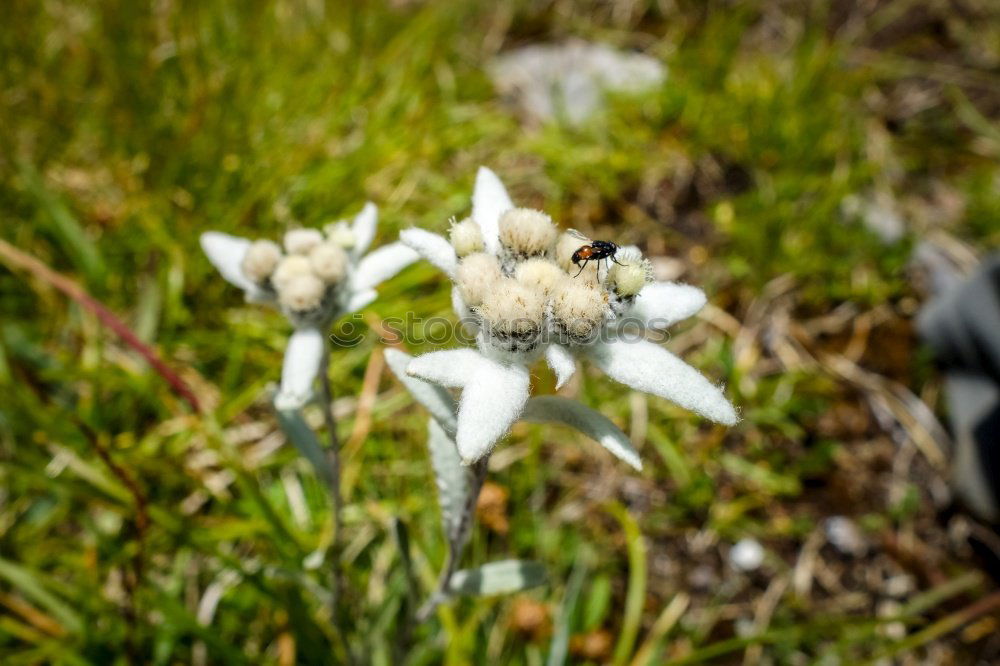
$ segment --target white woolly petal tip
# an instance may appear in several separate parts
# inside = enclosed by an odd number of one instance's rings
[[[378,293],[372,289],[363,289],[351,294],[343,308],[342,314],[352,313],[364,308],[376,300]]]
[[[455,284],[464,303],[470,307],[479,306],[490,292],[494,290],[497,283],[503,277],[498,260],[494,256],[480,252],[466,256],[459,264],[455,272]]]
[[[476,369],[484,360],[476,350],[466,348],[458,349],[432,352],[412,358],[406,366],[405,372],[408,376],[417,378],[444,386],[458,388],[464,386]]]
[[[456,252],[447,239],[437,234],[418,228],[409,228],[400,232],[399,237],[401,242],[415,251],[422,257],[443,271],[450,277],[454,274],[457,262]]]
[[[480,358],[472,369],[460,398],[456,436],[456,444],[461,457],[468,465],[486,456],[519,417],[529,396],[530,376],[526,367],[518,365],[504,365]]]
[[[502,213],[514,207],[503,184],[493,171],[485,167],[480,167],[477,173],[472,198],[472,217],[481,229],[487,251],[495,254],[499,250],[498,229],[498,220]]]
[[[641,290],[635,300],[631,313],[643,321],[649,329],[664,329],[677,322],[693,315],[705,306],[707,298],[703,291],[691,285],[665,282],[654,282]]]
[[[736,410],[724,395],[721,388],[711,383],[694,368],[662,347],[645,340],[633,341],[618,340],[607,344],[599,344],[590,349],[591,358],[611,378],[636,390],[659,396],[712,421],[728,426],[735,425],[738,421]]]
[[[395,368],[401,368],[406,375],[406,368],[404,364],[408,364],[413,357],[409,354],[393,347],[385,347],[383,354],[389,366]]]
[[[249,246],[241,264],[241,269],[244,275],[254,282],[260,284],[267,280],[274,271],[282,257],[281,248],[275,243],[269,240],[256,240]]]
[[[740,420],[739,414],[734,406],[727,400],[723,397],[719,404],[717,404],[715,409],[705,415],[715,422],[725,426],[730,427],[737,425]],[[721,394],[723,392],[724,386],[719,385],[718,389]]]
[[[292,254],[306,255],[314,247],[323,242],[323,235],[318,229],[293,229],[285,233],[284,240],[285,251]]]
[[[352,248],[352,254],[356,258],[367,251],[375,237],[378,220],[378,210],[374,203],[370,202],[366,202],[362,209],[354,218],[351,225],[351,230],[356,242]]]
[[[465,257],[471,254],[484,251],[484,244],[481,230],[478,224],[469,217],[464,220],[453,224],[450,229],[450,241],[458,257]]]
[[[324,345],[324,335],[318,328],[299,328],[290,336],[283,360],[280,389],[275,398],[275,405],[280,409],[296,409],[304,405],[312,396],[312,385],[320,369]]]
[[[557,344],[551,344],[546,351],[546,362],[556,375],[556,390],[561,389],[572,377],[575,373],[576,369],[576,362],[574,357],[569,350],[562,346]]]
[[[528,257],[539,256],[545,253],[555,241],[557,237],[557,230],[550,217],[541,211],[522,208],[517,208],[506,211],[499,219],[499,238],[502,245],[511,252],[521,257]]]
[[[228,282],[248,292],[255,289],[255,284],[242,273],[241,264],[251,244],[248,240],[221,232],[209,231],[200,235],[200,245],[210,262]]]

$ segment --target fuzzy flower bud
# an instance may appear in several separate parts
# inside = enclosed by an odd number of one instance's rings
[[[542,212],[530,209],[519,208],[509,210],[502,215],[499,221],[499,239],[504,248],[518,260],[539,256],[545,253],[555,241],[557,236],[557,231],[549,216]]]
[[[572,256],[577,250],[585,244],[585,241],[567,232],[563,232],[559,237],[555,245],[552,255],[556,263],[565,271],[574,271],[578,270],[572,262]]]
[[[309,259],[313,272],[327,284],[333,284],[342,281],[347,271],[348,257],[342,247],[332,242],[327,241],[316,246],[309,252]]]
[[[322,303],[326,288],[322,280],[314,274],[309,273],[298,275],[289,280],[278,292],[279,300],[282,307],[294,313],[304,313],[317,309]]]
[[[535,348],[545,315],[545,298],[539,289],[529,287],[509,278],[501,278],[487,294],[476,310],[489,334],[489,341],[498,349],[511,352],[527,352]]]
[[[618,296],[627,298],[635,296],[645,285],[653,281],[651,262],[644,258],[637,248],[623,248],[617,253],[615,258],[618,263],[612,263],[608,272],[606,282],[608,289],[615,292]]]
[[[327,224],[324,228],[328,242],[332,243],[346,249],[353,248],[356,243],[356,236],[348,224],[342,221]]]
[[[541,258],[534,258],[519,264],[515,270],[514,276],[517,281],[525,286],[538,288],[545,294],[550,293],[565,277],[564,271],[551,261]]]
[[[298,255],[291,255],[283,258],[278,264],[271,278],[275,288],[280,291],[294,278],[301,275],[308,275],[312,273],[312,269],[311,264],[308,258]]]
[[[251,244],[246,253],[241,264],[241,270],[246,277],[257,283],[262,283],[271,276],[282,257],[281,248],[275,243],[268,240],[256,240]]]
[[[455,283],[463,300],[467,306],[472,307],[480,305],[489,293],[495,289],[497,283],[502,277],[498,261],[494,256],[483,253],[475,253],[467,256],[458,265],[455,275]]]
[[[286,232],[284,238],[285,251],[291,254],[306,255],[314,247],[323,241],[323,235],[318,229],[294,229]]]
[[[483,252],[484,244],[481,231],[478,224],[470,218],[466,219],[451,226],[450,233],[450,241],[458,257],[464,257],[473,253]]]
[[[608,302],[608,297],[605,292],[583,282],[579,282],[567,276],[554,292],[551,301],[551,309],[552,319],[558,331],[564,333],[574,342],[581,343],[590,341],[592,337],[605,322]]]

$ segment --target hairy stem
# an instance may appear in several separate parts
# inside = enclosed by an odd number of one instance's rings
[[[460,523],[449,537],[449,547],[445,562],[434,591],[416,614],[416,622],[423,622],[427,620],[440,604],[448,598],[449,594],[448,590],[452,577],[458,568],[463,550],[470,536],[479,495],[488,472],[488,455],[471,466],[469,476],[469,492]]]
[[[327,555],[331,569],[331,616],[338,627],[336,632],[341,640],[347,663],[354,662],[342,628],[341,613],[342,572],[340,567],[342,514],[340,447],[336,418],[333,411],[333,393],[329,377],[330,350],[328,342],[325,346],[320,372],[322,410],[326,427],[330,441],[327,451],[327,458],[330,474],[331,517],[333,536]]]

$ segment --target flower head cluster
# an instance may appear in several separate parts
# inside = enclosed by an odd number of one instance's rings
[[[250,240],[219,232],[206,232],[201,237],[201,245],[209,259],[227,281],[244,290],[247,301],[277,305],[295,327],[285,353],[280,390],[274,403],[281,409],[294,409],[302,406],[312,395],[311,387],[320,367],[325,346],[323,329],[339,316],[363,308],[376,298],[374,287],[417,259],[417,253],[400,243],[392,243],[365,255],[375,235],[377,223],[377,208],[369,202],[350,223],[344,221],[328,224],[323,230],[306,228],[286,231],[281,245],[269,240]]]
[[[486,455],[520,415],[529,397],[529,367],[543,356],[556,374],[559,387],[575,373],[577,357],[585,357],[603,369],[608,376],[635,389],[661,396],[716,422],[731,425],[737,421],[736,412],[717,387],[670,352],[652,342],[623,334],[623,326],[660,330],[697,312],[706,302],[702,291],[689,285],[653,282],[650,263],[636,247],[621,248],[611,260],[574,263],[574,253],[588,243],[573,232],[561,232],[544,212],[515,207],[500,180],[489,170],[481,167],[476,180],[471,218],[452,225],[449,239],[416,228],[403,231],[400,239],[447,273],[453,282],[452,301],[457,314],[477,327],[477,350],[463,349],[434,352],[414,359],[407,368],[410,375],[463,390],[459,407],[456,442],[463,460],[470,463]]]

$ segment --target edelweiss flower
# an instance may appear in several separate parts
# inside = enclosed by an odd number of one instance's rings
[[[575,373],[577,356],[593,362],[611,378],[634,389],[660,396],[721,424],[734,425],[739,417],[717,386],[663,347],[634,335],[638,330],[663,329],[696,313],[707,302],[703,291],[688,285],[652,281],[650,264],[636,247],[621,248],[607,269],[593,261],[580,271],[571,257],[585,242],[569,233],[560,233],[545,213],[515,207],[502,183],[491,170],[480,167],[472,197],[472,219],[453,224],[450,240],[418,228],[402,231],[401,240],[446,273],[453,281],[452,302],[458,317],[471,320],[477,331],[477,347],[433,352],[413,359],[406,368],[409,375],[462,391],[456,425],[456,443],[463,461],[469,464],[485,456],[523,413],[530,394],[530,366],[543,356],[556,375],[558,388]]]
[[[364,255],[374,238],[377,224],[377,208],[368,202],[351,223],[340,222],[329,225],[322,231],[315,229],[296,229],[288,231],[283,238],[284,250],[270,240],[251,240],[213,231],[201,234],[201,246],[211,262],[228,282],[244,290],[247,301],[273,304],[279,307],[295,327],[285,351],[280,389],[274,400],[277,409],[297,409],[306,403],[312,395],[312,385],[320,369],[325,351],[324,329],[336,318],[364,307],[376,299],[375,287],[417,259],[417,253],[400,242],[390,244]]]

